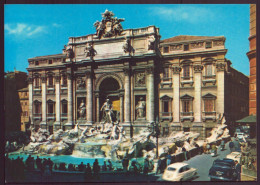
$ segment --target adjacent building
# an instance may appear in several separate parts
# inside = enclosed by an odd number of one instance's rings
[[[231,67],[231,62],[224,57],[227,51],[224,45],[225,37],[178,36],[160,41],[159,28],[152,26],[141,28],[124,30],[121,24],[124,20],[114,17],[113,13],[106,10],[102,15],[102,20],[95,23],[96,33],[78,37],[70,37],[61,54],[36,57],[28,59],[29,84],[28,88],[29,96],[29,115],[33,126],[45,128],[52,132],[58,129],[72,129],[76,123],[82,126],[91,126],[109,120],[106,116],[113,115],[113,119],[119,120],[124,127],[128,136],[131,136],[152,122],[160,122],[162,136],[172,131],[192,131],[199,132],[202,138],[208,136],[211,130],[225,118],[229,122],[235,121],[244,114],[248,114],[248,78]],[[237,110],[236,115],[232,112],[235,106]]]
[[[18,93],[19,88],[20,89],[25,88],[28,86],[27,81],[27,73],[19,71],[15,71],[13,72],[9,72],[5,73],[4,84],[4,98],[5,126],[5,132],[7,133],[15,131],[20,131],[21,129],[21,114],[22,110]]]
[[[29,127],[29,98],[28,87],[20,89],[19,88],[18,93],[20,102],[21,110],[21,131],[25,132]]]

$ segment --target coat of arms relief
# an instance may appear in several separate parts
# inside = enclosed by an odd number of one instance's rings
[[[111,11],[106,10],[103,14],[102,12],[102,17],[103,17],[101,21],[96,21],[94,24],[94,25],[96,28],[96,32],[97,38],[105,37],[109,37],[121,35],[123,28],[121,24],[124,20],[125,19],[114,17],[114,13]]]

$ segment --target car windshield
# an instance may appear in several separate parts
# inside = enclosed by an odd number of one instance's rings
[[[176,169],[177,168],[169,167],[166,169],[169,171],[175,171]]]
[[[214,166],[224,167],[222,168],[231,167],[231,164],[223,162],[216,162],[215,161]]]

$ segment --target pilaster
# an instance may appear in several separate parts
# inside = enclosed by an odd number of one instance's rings
[[[226,64],[224,63],[218,63],[216,64],[217,74],[217,91],[216,108],[216,112],[222,114],[224,113],[224,89],[225,81],[224,76],[225,68]]]
[[[87,119],[87,123],[88,123],[92,124],[93,122],[93,75],[91,71],[86,71],[86,75],[87,79],[86,77],[87,96],[86,95],[87,102],[86,100],[87,104],[87,115],[86,113]]]
[[[64,125],[72,127],[73,123],[73,89],[72,91],[73,85],[73,75],[69,73],[67,74],[68,80],[67,78],[68,94],[68,122]]]
[[[130,71],[130,70],[131,69],[127,68],[125,70],[124,68],[125,79],[124,77],[125,81],[125,94],[124,111],[124,118],[125,118],[124,122],[126,123],[130,123],[131,121],[131,91],[130,74],[131,76]]]
[[[42,82],[42,120],[40,124],[41,126],[41,128],[47,129],[46,114],[46,76],[42,76],[41,78]]]
[[[60,76],[55,76],[55,93],[56,105],[55,103],[56,107],[55,106],[56,110],[56,120],[54,124],[54,129],[56,130],[60,128],[61,128],[60,117],[61,116],[60,111]]]
[[[203,66],[201,65],[195,65],[193,66],[194,70],[194,101],[194,105],[193,103],[194,109],[194,122],[201,122],[202,120],[202,111],[201,89],[201,85],[202,79],[201,75],[202,75]]]
[[[173,66],[175,67],[172,67],[173,73],[173,122],[180,122],[180,77],[181,67],[177,66]]]

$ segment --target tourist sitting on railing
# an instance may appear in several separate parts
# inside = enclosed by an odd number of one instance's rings
[[[85,181],[88,181],[86,182],[91,181],[92,177],[92,171],[91,167],[89,163],[88,162],[85,170],[84,177]]]
[[[78,165],[78,171],[83,172],[84,172],[85,168],[85,166],[82,161],[81,164]]]
[[[75,171],[73,164],[70,163],[68,166],[68,171]]]
[[[58,170],[59,169],[61,171],[66,171],[67,170],[65,165],[67,164],[63,163],[60,163],[59,166]]]
[[[107,166],[109,171],[112,171],[113,170],[112,163],[109,159],[108,161],[108,165]]]
[[[102,166],[102,171],[107,171],[107,167],[106,162],[105,160],[104,163]]]
[[[54,164],[52,160],[49,158],[48,157],[47,164],[48,166],[49,164],[49,168],[52,173],[53,164]]]
[[[138,173],[138,169],[136,165],[137,163],[137,161],[136,160],[132,160],[131,165],[129,168],[129,171],[133,173],[133,174],[137,174]]]

